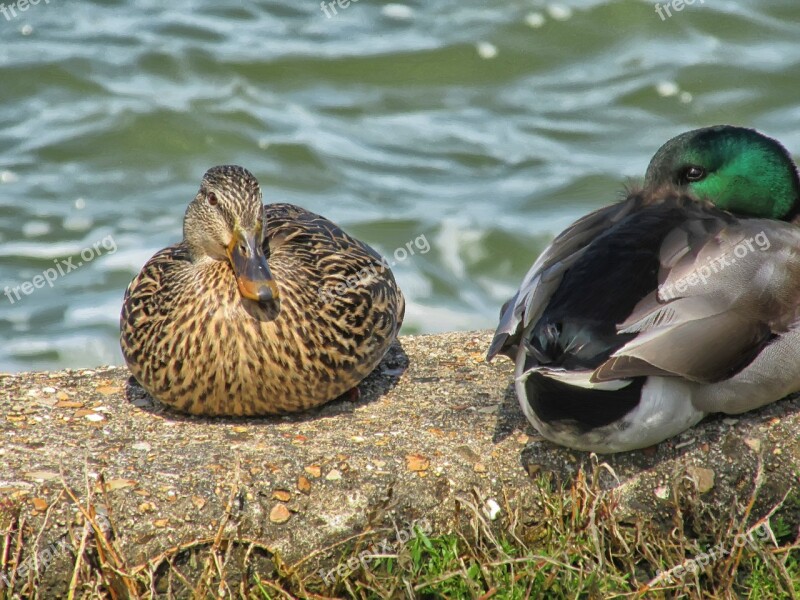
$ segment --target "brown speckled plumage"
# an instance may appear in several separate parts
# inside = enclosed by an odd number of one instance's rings
[[[164,249],[151,258],[127,288],[121,316],[121,348],[132,374],[153,397],[181,411],[206,415],[254,415],[301,411],[334,399],[355,386],[378,365],[401,327],[405,301],[387,265],[373,249],[353,238],[325,218],[289,204],[262,205],[257,180],[244,168],[228,166],[209,169],[198,193],[186,212],[183,242]],[[224,252],[237,228],[260,236],[259,211],[265,233],[262,246],[279,295],[278,301],[258,302],[241,295],[232,265]]]

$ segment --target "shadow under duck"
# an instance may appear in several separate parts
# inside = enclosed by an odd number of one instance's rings
[[[157,252],[128,286],[121,314],[121,350],[132,374],[152,397],[180,411],[198,415],[261,415],[301,411],[327,402],[352,389],[377,366],[396,337],[404,316],[404,298],[383,258],[370,247],[348,235],[331,221],[291,204],[263,204],[257,178],[240,166],[218,166],[207,171],[197,194],[184,215],[184,241]]]
[[[604,453],[647,447],[682,432],[713,412],[736,414],[763,406],[800,390],[800,181],[795,163],[780,143],[749,128],[717,126],[690,131],[672,139],[659,149],[649,164],[642,189],[630,192],[624,200],[583,217],[560,234],[536,260],[516,294],[505,305],[486,359],[503,354],[515,361],[515,388],[525,416],[546,439],[573,448]]]

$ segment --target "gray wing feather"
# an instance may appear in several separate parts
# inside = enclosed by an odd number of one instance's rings
[[[719,381],[751,358],[775,335],[786,331],[800,319],[800,231],[793,225],[772,221],[751,219],[728,224],[715,234],[701,238],[673,232],[662,245],[661,286],[640,302],[626,321],[618,326],[620,333],[640,333],[616,352],[593,373],[593,381],[652,375],[673,375],[700,382]]]
[[[559,235],[541,254],[527,273],[520,287],[513,297],[505,303],[501,311],[500,321],[487,354],[487,360],[491,360],[499,353],[514,359],[523,331],[539,318],[561,282],[564,274],[581,256],[588,246],[596,237],[629,214],[639,206],[640,202],[639,198],[631,198],[625,201],[599,209],[581,218]]]

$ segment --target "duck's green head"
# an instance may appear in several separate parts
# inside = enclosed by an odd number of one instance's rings
[[[738,214],[764,218],[791,220],[800,213],[800,181],[797,168],[789,153],[779,142],[752,129],[721,125],[686,132],[668,141],[656,153],[649,164],[645,178],[645,187],[650,188],[671,184],[690,190],[697,197],[709,200],[722,209]]]
[[[184,219],[184,240],[195,260],[209,258],[230,263],[240,293],[245,298],[263,303],[278,301],[278,289],[267,263],[265,252],[265,234],[263,220],[263,209],[260,187],[255,177],[244,168],[233,165],[212,167],[204,175],[200,189],[187,209]]]

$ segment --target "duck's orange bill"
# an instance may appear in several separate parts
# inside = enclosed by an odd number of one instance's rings
[[[235,274],[240,293],[246,298],[263,303],[275,301],[279,298],[279,292],[276,284],[273,279],[261,245],[255,241],[255,235],[243,234],[237,231],[234,235],[227,249],[229,258]]]

